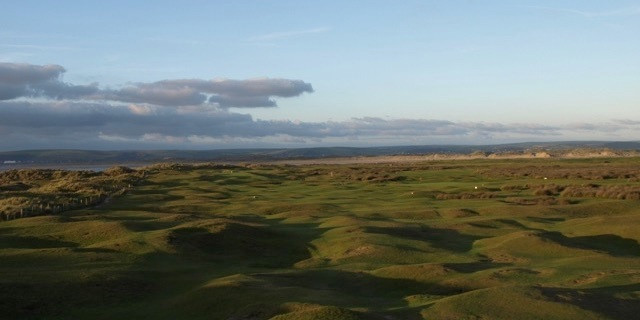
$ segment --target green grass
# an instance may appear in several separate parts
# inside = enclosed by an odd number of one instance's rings
[[[148,174],[125,194],[99,206],[0,222],[0,319],[26,319],[392,319],[631,319],[640,311],[640,202],[632,195],[639,187],[636,158],[569,160],[478,160],[403,164],[272,166],[161,165],[145,169]],[[28,198],[21,183],[34,187],[33,181],[14,179],[0,185],[0,194],[7,204],[16,193]],[[35,187],[56,196],[64,182],[40,180]],[[599,189],[593,192],[562,193],[571,188]],[[611,190],[630,196],[611,196]],[[33,197],[48,196],[44,191]]]

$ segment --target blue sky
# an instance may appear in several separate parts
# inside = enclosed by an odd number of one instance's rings
[[[131,148],[217,148],[257,146],[373,145],[461,143],[482,144],[523,141],[581,140],[638,140],[640,123],[640,1],[463,1],[24,1],[4,1],[0,15],[0,61],[5,67],[4,86],[22,88],[23,94],[9,96],[0,102],[0,134],[10,138],[0,142],[0,149],[16,149],[69,147],[106,149]],[[157,81],[182,79],[231,80],[235,86],[268,86],[259,98],[276,103],[240,103],[257,97],[241,96],[249,91],[198,91],[183,82],[172,82],[171,91],[179,87],[207,97],[206,102],[169,104],[147,96],[151,93],[163,95]],[[90,94],[66,96],[44,90],[43,83],[12,82],[19,72],[43,72],[45,65],[59,65],[65,70],[36,81],[100,88]],[[282,85],[296,86],[298,91],[282,94]],[[79,114],[94,120],[91,124],[76,122]],[[48,124],[46,119],[61,118],[58,124]],[[3,86],[0,66],[0,94]]]

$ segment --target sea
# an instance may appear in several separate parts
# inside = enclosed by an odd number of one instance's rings
[[[22,163],[12,164],[6,164],[0,163],[0,171],[5,171],[15,169],[55,169],[59,170],[82,171],[93,171],[98,172],[103,171],[111,167],[116,166],[123,166],[131,168],[138,168],[146,166],[152,163],[128,163],[106,164],[26,164]]]

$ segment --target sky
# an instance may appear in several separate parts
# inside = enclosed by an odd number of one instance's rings
[[[491,144],[532,141],[605,140],[640,141],[640,1],[571,0],[325,1],[16,1],[0,0],[0,150],[71,148],[90,149],[202,149],[268,147],[361,146],[451,144]]]

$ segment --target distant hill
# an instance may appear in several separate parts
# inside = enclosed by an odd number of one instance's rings
[[[299,159],[396,155],[418,155],[438,153],[447,154],[466,154],[475,152],[496,153],[504,153],[534,151],[543,151],[558,152],[564,150],[589,149],[606,149],[616,151],[631,150],[635,151],[640,150],[640,141],[618,142],[588,141],[571,141],[567,142],[534,142],[492,145],[432,145],[410,146],[364,147],[331,147],[297,148],[241,149],[196,150],[138,150],[116,151],[76,150],[32,150],[0,152],[0,165],[15,162],[19,164],[103,164],[126,163],[148,163],[173,161],[180,162],[224,161],[268,161],[288,159]]]

